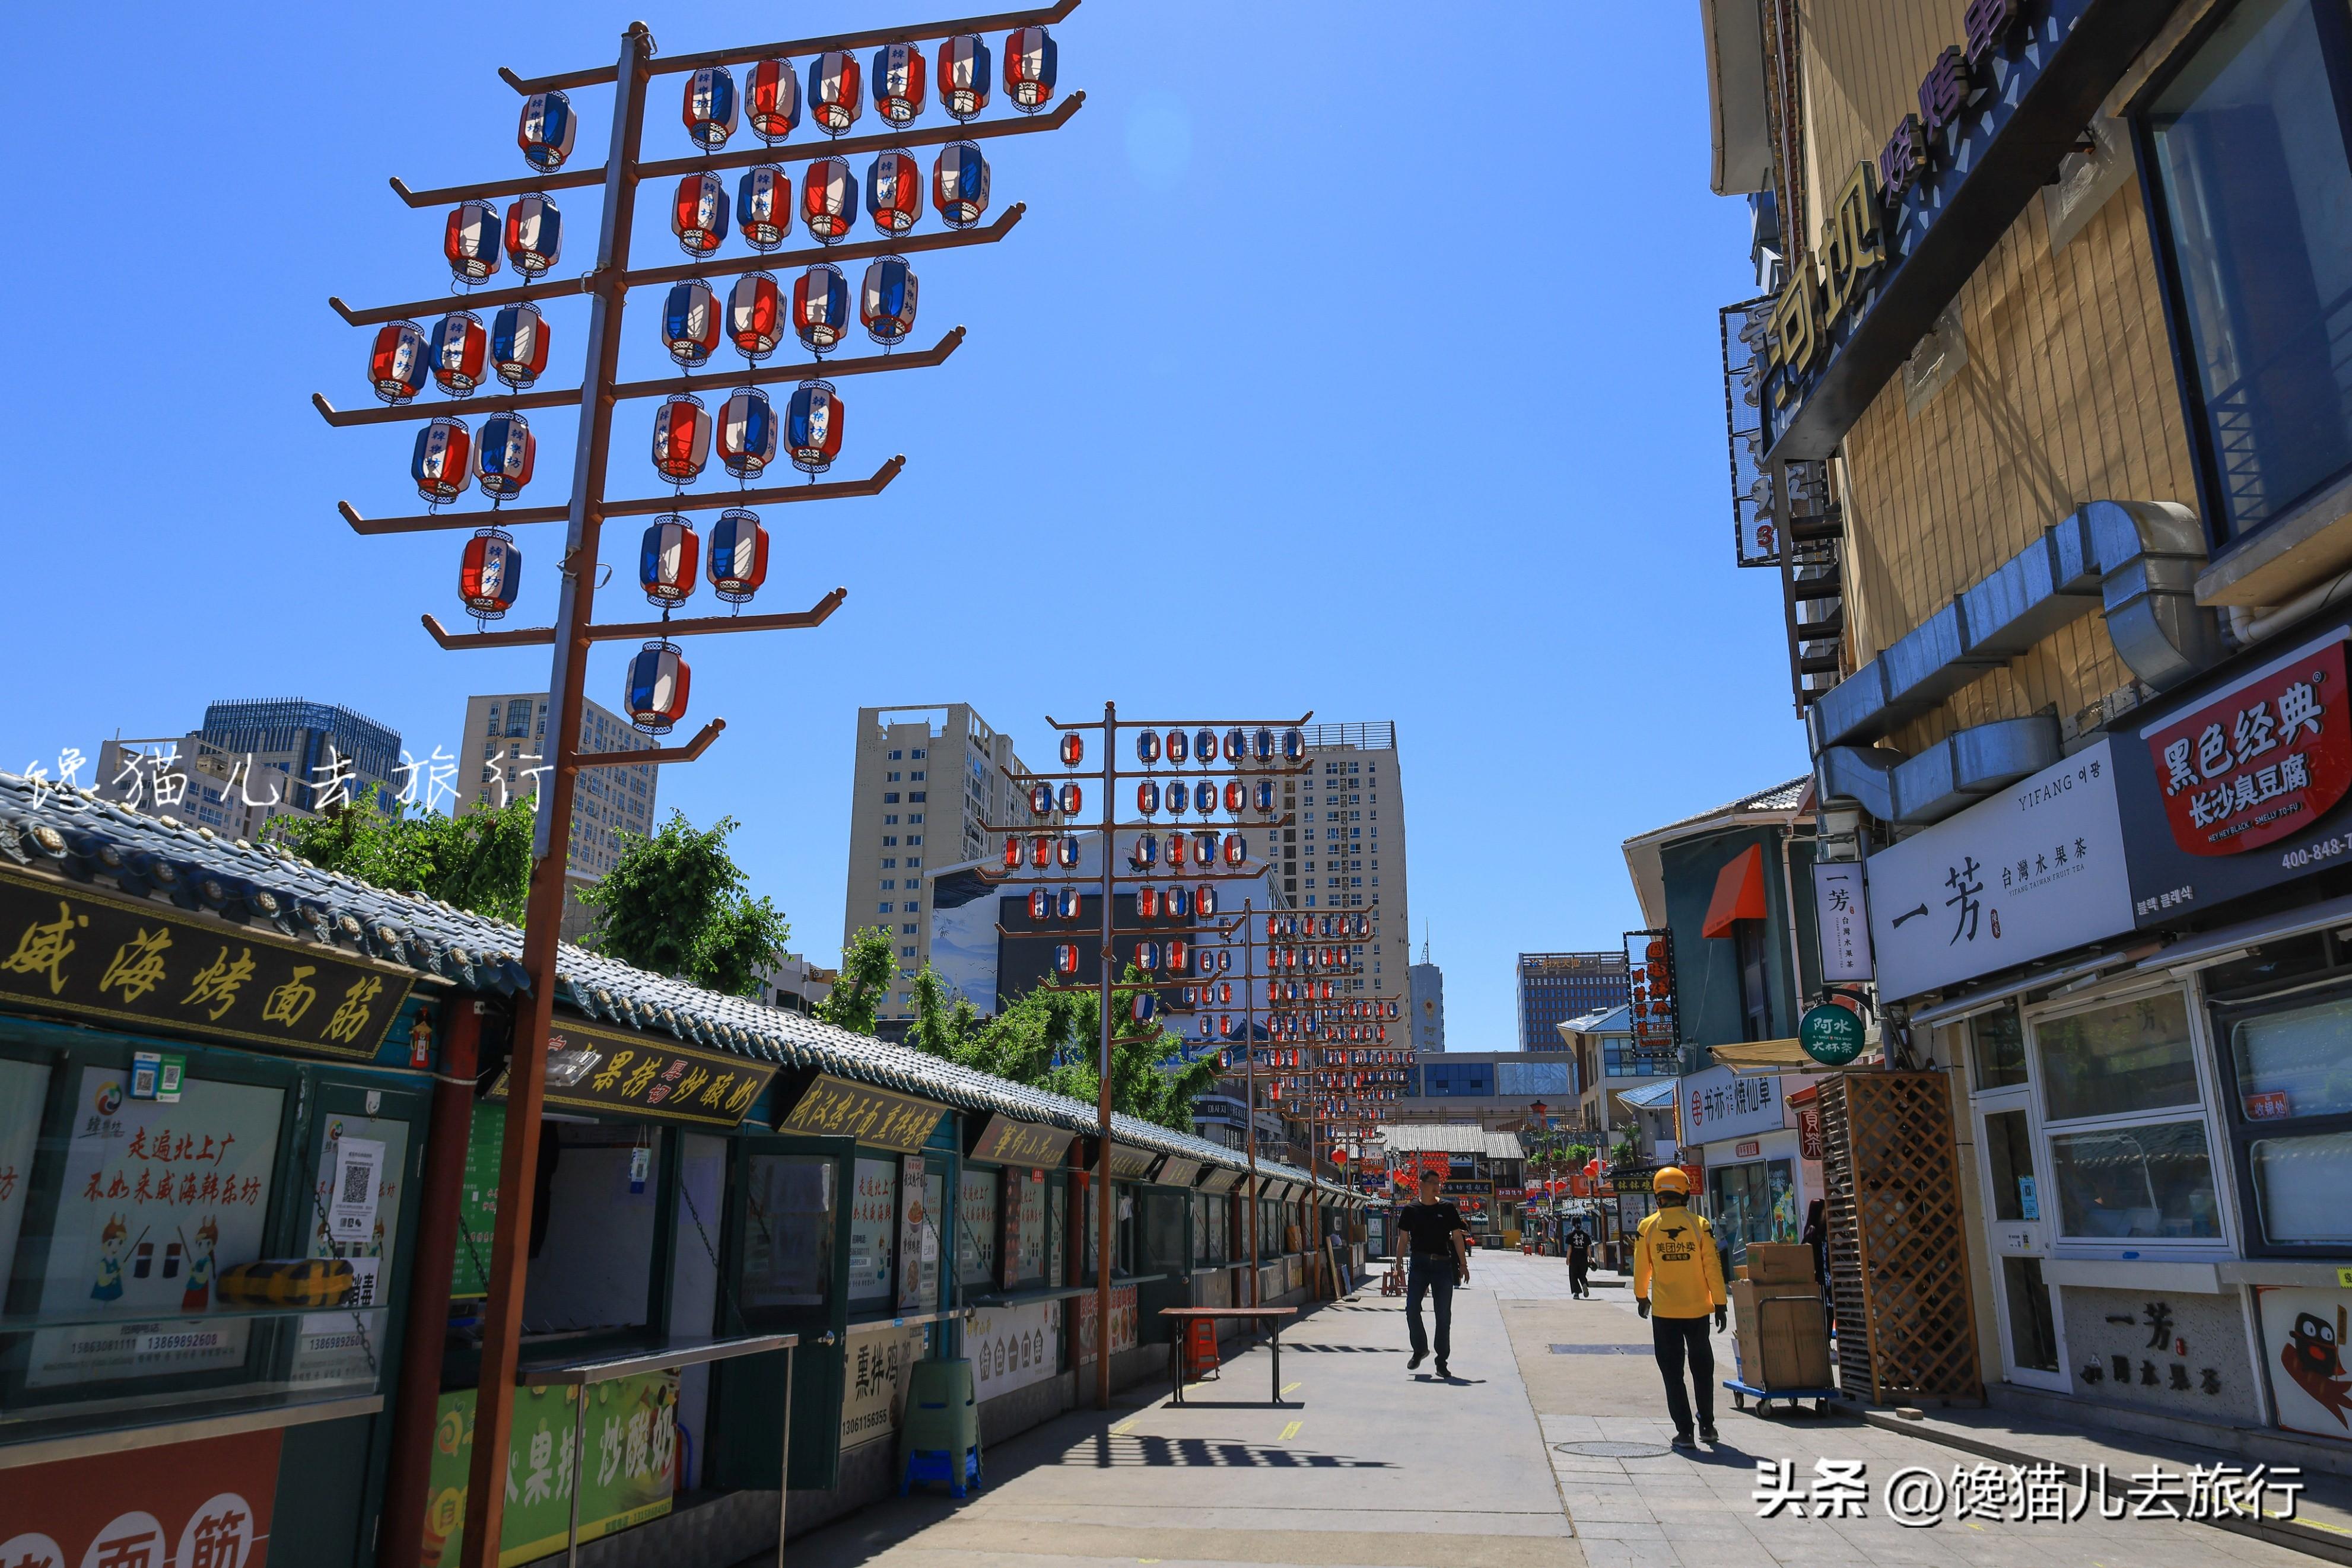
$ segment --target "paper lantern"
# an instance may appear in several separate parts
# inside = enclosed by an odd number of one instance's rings
[[[768,58],[756,63],[748,80],[749,120],[753,133],[770,144],[785,139],[798,125],[801,116],[801,92],[795,68],[788,59]]]
[[[1064,976],[1075,976],[1078,970],[1080,948],[1072,943],[1055,946],[1054,952],[1054,962],[1056,972]]]
[[[1294,764],[1303,760],[1306,748],[1304,736],[1298,728],[1292,727],[1285,730],[1281,737],[1282,754],[1285,760]]]
[[[940,44],[936,58],[938,92],[943,110],[954,120],[971,120],[985,110],[991,93],[992,69],[992,50],[979,33],[950,36]]]
[[[649,602],[664,608],[685,601],[694,591],[699,551],[698,535],[685,517],[673,514],[659,517],[646,528],[641,539],[639,571],[641,586]]]
[[[961,141],[943,147],[934,161],[932,200],[944,223],[951,229],[965,229],[977,225],[988,207],[990,193],[990,169],[977,144]]]
[[[1160,966],[1161,956],[1160,945],[1149,940],[1137,943],[1133,950],[1132,961],[1136,967],[1148,972],[1158,969]]]
[[[1003,836],[1002,854],[1003,869],[1008,873],[1019,868],[1022,857],[1022,840],[1019,834],[1007,834]]]
[[[685,716],[691,673],[677,646],[665,640],[646,643],[630,664],[625,684],[625,710],[634,724],[646,733],[657,736],[667,733]]]
[[[811,62],[808,76],[807,105],[813,121],[829,135],[840,135],[854,125],[863,110],[860,67],[855,57],[846,51],[835,50],[823,53]]]
[[[543,193],[531,193],[517,197],[507,211],[504,232],[505,247],[518,272],[527,278],[537,278],[551,269],[561,257],[562,215],[555,204]]]
[[[1193,748],[1196,760],[1204,767],[1213,767],[1218,758],[1218,741],[1214,731],[1209,727],[1203,727],[1196,731],[1193,740]]]
[[[1166,956],[1168,967],[1173,971],[1181,972],[1187,968],[1192,949],[1189,942],[1182,938],[1171,938],[1167,944]]]
[[[848,322],[848,289],[843,272],[827,262],[811,265],[793,283],[792,318],[794,332],[805,349],[819,354],[836,346],[846,332]]]
[[[754,513],[740,507],[722,511],[713,528],[707,573],[717,597],[727,603],[750,602],[764,581],[768,564],[769,537]]]
[[[1085,747],[1083,736],[1076,731],[1066,731],[1059,737],[1058,748],[1062,764],[1066,768],[1074,768],[1083,760]]]
[[[784,438],[793,465],[810,474],[820,473],[829,467],[841,448],[845,409],[830,383],[819,381],[802,382],[792,395],[786,414]]]
[[[1223,860],[1228,867],[1238,868],[1245,863],[1247,857],[1247,844],[1245,837],[1238,833],[1232,833],[1225,836],[1223,846]]]
[[[1148,767],[1157,764],[1160,755],[1160,742],[1157,732],[1147,729],[1138,733],[1135,747],[1138,761]]]
[[[710,417],[699,401],[689,393],[676,393],[667,398],[657,411],[652,452],[653,461],[659,476],[672,484],[682,486],[698,478],[708,458],[711,432]]]
[[[1065,886],[1060,892],[1058,898],[1058,914],[1065,922],[1076,922],[1080,918],[1083,911],[1083,896],[1076,888]]]
[[[870,59],[873,98],[878,114],[895,127],[912,123],[921,113],[925,93],[926,62],[919,46],[908,44],[889,44],[877,48]]]
[[[919,215],[921,197],[920,171],[912,156],[899,149],[878,152],[868,166],[865,198],[866,210],[877,232],[886,237],[896,237],[910,230]]]
[[[675,361],[689,370],[706,363],[722,338],[723,319],[716,297],[709,284],[699,278],[688,278],[673,285],[666,295],[660,329],[666,348]]]
[[[500,619],[517,600],[523,558],[511,538],[497,528],[482,529],[468,539],[462,553],[459,585],[460,597],[468,613],[482,622]]]
[[[1197,915],[1205,918],[1214,915],[1218,906],[1218,895],[1214,886],[1202,886],[1197,893],[1195,900]]]
[[[781,342],[784,329],[784,308],[777,282],[771,274],[754,271],[740,277],[730,289],[727,313],[727,334],[733,347],[748,360],[755,363],[770,356]]]
[[[1045,782],[1036,782],[1030,788],[1030,810],[1033,816],[1043,816],[1050,813],[1053,808],[1053,787]]]
[[[1159,845],[1157,836],[1148,832],[1137,835],[1130,857],[1132,862],[1138,866],[1147,868],[1159,863]]]
[[[511,389],[528,389],[546,369],[551,339],[540,308],[527,302],[518,302],[502,307],[494,316],[489,339],[491,365],[499,379]]]
[[[737,388],[722,406],[716,423],[717,441],[722,465],[730,475],[742,480],[759,476],[772,460],[778,448],[779,424],[766,394],[755,388]]]
[[[1081,840],[1077,835],[1070,834],[1061,836],[1056,844],[1056,861],[1065,869],[1076,869],[1080,863]]]
[[[535,438],[523,413],[501,411],[484,420],[474,446],[473,467],[477,481],[484,493],[493,497],[494,505],[520,495],[531,477],[535,458]]]
[[[445,224],[444,256],[460,284],[478,283],[498,272],[500,263],[500,215],[498,208],[487,202],[478,200],[464,202],[451,211]]]
[[[691,141],[705,151],[718,151],[729,140],[737,126],[740,109],[734,80],[725,66],[708,66],[688,74],[684,84],[681,117]]]
[[[1057,48],[1045,26],[1026,26],[1011,31],[1006,37],[1003,78],[1007,95],[1015,109],[1024,113],[1037,113],[1048,104],[1057,79]]]
[[[1136,808],[1139,815],[1150,816],[1160,810],[1160,788],[1156,782],[1148,779],[1138,783],[1136,794]]]
[[[488,337],[479,319],[468,311],[459,310],[446,315],[436,325],[429,342],[429,362],[435,382],[446,394],[457,398],[468,397],[479,384],[488,363]]]
[[[1224,810],[1237,814],[1244,810],[1248,802],[1248,788],[1239,779],[1227,781],[1223,791]]]
[[[1157,999],[1155,995],[1149,991],[1139,991],[1131,997],[1129,1005],[1130,1016],[1133,1021],[1139,1024],[1149,1024],[1155,1019],[1157,1009]]]
[[[518,142],[530,169],[546,173],[560,169],[569,157],[576,138],[577,123],[565,93],[552,90],[530,95],[523,103],[518,131]]]
[[[1185,733],[1180,729],[1172,729],[1166,733],[1165,754],[1171,765],[1181,765],[1188,760],[1190,749],[1189,740]]]
[[[778,248],[790,238],[793,208],[790,178],[780,165],[765,164],[748,169],[738,182],[735,206],[739,232],[751,247],[762,252]]]
[[[414,321],[402,320],[386,323],[378,329],[371,350],[368,373],[371,389],[384,402],[398,406],[414,401],[426,381],[429,347],[425,334]]]
[[[1190,787],[1181,779],[1171,781],[1162,797],[1166,810],[1172,814],[1181,814],[1187,807],[1190,798]]]
[[[845,236],[853,225],[858,204],[858,187],[846,159],[829,156],[812,162],[803,172],[800,207],[803,225],[810,235],[822,244],[831,245]]]
[[[1274,758],[1276,748],[1276,737],[1270,727],[1261,727],[1253,732],[1251,739],[1251,749],[1255,759],[1262,763],[1269,762]]]
[[[1214,782],[1204,780],[1193,788],[1193,799],[1195,809],[1202,816],[1213,815],[1217,807],[1219,792]]]
[[[1245,759],[1248,753],[1248,737],[1242,728],[1235,727],[1226,730],[1222,739],[1222,755],[1226,762],[1237,765]]]
[[[1032,891],[1029,896],[1029,915],[1033,922],[1043,922],[1051,918],[1055,911],[1055,899],[1050,890],[1039,888]]]
[[[467,426],[460,420],[442,415],[432,420],[419,431],[413,444],[411,472],[420,496],[434,506],[456,499],[470,485],[469,461],[472,439]]]
[[[864,275],[860,293],[860,319],[872,340],[887,348],[902,341],[911,331],[917,314],[918,281],[915,272],[902,256],[884,256],[870,263]]]
[[[699,258],[715,254],[721,246],[729,225],[730,203],[723,180],[716,173],[704,172],[686,174],[678,181],[672,204],[671,227],[682,248],[688,256]]]
[[[1191,915],[1195,905],[1194,894],[1190,890],[1181,887],[1174,887],[1168,890],[1164,902],[1167,915],[1171,919],[1184,919]]]
[[[1255,783],[1253,792],[1253,802],[1255,810],[1262,814],[1271,814],[1276,810],[1276,793],[1273,782],[1268,779],[1260,779]]]
[[[1066,817],[1076,817],[1083,809],[1083,791],[1081,786],[1074,782],[1066,782],[1060,786],[1056,799],[1057,809]]]
[[[1219,835],[1213,831],[1195,832],[1192,837],[1192,856],[1195,865],[1205,868],[1214,865],[1217,854]]]

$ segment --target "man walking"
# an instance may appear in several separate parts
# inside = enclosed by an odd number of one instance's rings
[[[1407,1252],[1407,1314],[1412,1350],[1407,1371],[1418,1369],[1432,1349],[1421,1315],[1424,1293],[1434,1295],[1436,1375],[1448,1378],[1453,1290],[1469,1279],[1466,1247],[1468,1228],[1456,1205],[1441,1200],[1442,1177],[1427,1170],[1419,1175],[1419,1201],[1402,1207],[1397,1224]]]
[[[1566,1239],[1565,1248],[1573,1299],[1587,1299],[1589,1295],[1589,1269],[1591,1240],[1580,1221],[1574,1225]]]
[[[1684,1389],[1684,1364],[1687,1359],[1696,1403],[1697,1437],[1711,1446],[1718,1441],[1713,1416],[1713,1359],[1708,1336],[1709,1317],[1717,1331],[1727,1324],[1727,1301],[1720,1260],[1708,1221],[1688,1209],[1689,1178],[1680,1168],[1668,1166],[1658,1171],[1653,1181],[1657,1210],[1640,1222],[1634,1245],[1633,1288],[1638,1312],[1653,1322],[1654,1353],[1663,1375],[1676,1447],[1693,1448],[1693,1396]]]

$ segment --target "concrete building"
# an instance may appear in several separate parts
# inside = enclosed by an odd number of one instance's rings
[[[1627,1121],[1613,1097],[1621,1092],[1672,1080],[1675,1071],[1674,1059],[1636,1056],[1629,1008],[1621,1006],[1562,1022],[1557,1030],[1574,1061],[1575,1101],[1559,1113],[1563,1124],[1593,1134],[1603,1142]]]
[[[1564,1051],[1542,1054],[1521,1052],[1447,1052],[1436,1057],[1418,1057],[1393,1112],[1394,1124],[1458,1123],[1492,1128],[1517,1127],[1528,1122],[1532,1103],[1545,1102],[1548,1114],[1557,1119],[1567,1116],[1578,1092],[1573,1061]]]
[[[1436,1169],[1445,1177],[1444,1199],[1456,1203],[1473,1228],[1492,1245],[1497,1240],[1509,1247],[1517,1245],[1523,1204],[1525,1151],[1516,1134],[1462,1124],[1391,1126],[1383,1131],[1384,1159],[1398,1195],[1412,1190],[1421,1168]]]
[[[1410,967],[1408,994],[1412,1044],[1417,1053],[1434,1054],[1445,1051],[1443,973],[1440,967],[1430,961],[1428,946],[1425,941],[1423,962]]]
[[[297,698],[215,701],[207,706],[199,729],[178,737],[112,738],[101,743],[94,787],[100,797],[152,815],[170,815],[227,838],[258,841],[268,821],[285,815],[310,816],[322,807],[370,796],[387,810],[404,785],[399,732],[345,707]]]
[[[1369,908],[1373,915],[1373,941],[1353,950],[1363,961],[1364,974],[1343,982],[1351,996],[1401,998],[1407,992],[1411,965],[1405,828],[1400,759],[1392,721],[1311,725],[1303,727],[1311,766],[1299,777],[1306,788],[1284,796],[1284,810],[1297,816],[1295,825],[1282,830],[1281,887],[1291,907],[1306,910]]]
[[[1010,737],[996,731],[966,704],[860,707],[856,722],[852,821],[845,902],[844,945],[861,928],[880,925],[891,934],[899,963],[898,981],[880,1009],[885,1020],[912,1018],[911,981],[930,956],[930,922],[925,918],[925,869],[980,860],[988,849],[986,829],[1034,821],[1014,779],[1028,772]]]
[[[1624,1004],[1629,1000],[1628,966],[1622,951],[1521,953],[1517,966],[1517,1002],[1519,1050],[1549,1053],[1565,1049],[1557,1030],[1562,1022]]]
[[[780,962],[761,975],[758,996],[763,1005],[812,1015],[825,1000],[840,972],[813,964],[803,955],[786,952]]]
[[[494,809],[521,796],[535,799],[544,777],[549,703],[546,692],[480,695],[468,697],[457,758],[458,810],[483,805]],[[577,898],[580,891],[596,883],[616,865],[628,834],[649,836],[654,831],[658,768],[643,766],[582,769],[575,796],[567,866],[567,897],[562,929],[566,940],[579,940],[593,925],[593,911]],[[647,744],[643,735],[620,716],[584,697],[579,746],[583,754],[630,749]]]

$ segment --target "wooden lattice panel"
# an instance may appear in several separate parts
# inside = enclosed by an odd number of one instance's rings
[[[1879,1404],[1899,1395],[1981,1397],[1958,1170],[1947,1080],[1937,1071],[1866,1071],[1828,1075],[1820,1094],[1832,1296],[1838,1317],[1841,1384]]]

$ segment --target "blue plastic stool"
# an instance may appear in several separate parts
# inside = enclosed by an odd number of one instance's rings
[[[952,1498],[964,1499],[968,1494],[968,1486],[977,1487],[981,1477],[980,1449],[976,1446],[966,1449],[960,1474],[951,1452],[945,1450],[909,1450],[898,1491],[901,1496],[907,1495],[912,1484],[919,1481],[948,1481]]]
[[[961,1359],[918,1362],[911,1371],[902,1437],[906,1448],[899,1494],[905,1495],[916,1480],[948,1482],[955,1498],[966,1498],[968,1486],[980,1481],[982,1463],[971,1363]]]

